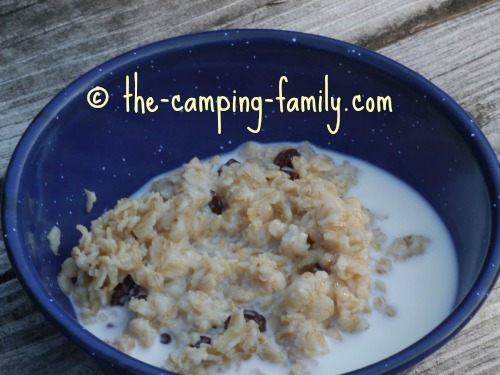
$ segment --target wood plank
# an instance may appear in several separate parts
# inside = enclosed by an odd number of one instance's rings
[[[43,315],[36,310],[16,278],[0,284],[0,327],[0,373],[5,374],[13,371],[17,374],[61,374],[78,373],[87,375],[101,373],[99,366],[87,355],[61,335],[55,328],[50,325]]]
[[[30,299],[29,299],[16,278],[15,278],[0,285],[0,298],[1,306],[3,307],[0,313],[0,332],[3,332],[5,326],[22,319],[36,312],[37,312]],[[5,345],[10,345],[11,340],[4,340],[0,345],[0,349]],[[12,327],[7,329],[12,331]],[[1,353],[4,350],[0,350]]]
[[[3,242],[0,242],[0,284],[9,280],[15,277],[15,275],[13,275],[9,260],[7,255],[5,251],[5,248]]]
[[[500,78],[500,35],[497,31],[498,25],[500,4],[496,2],[488,6],[481,8],[467,16],[453,21],[453,28],[447,27],[447,23],[436,26],[417,35],[398,42],[380,50],[379,52],[398,61],[423,75],[445,91],[470,113],[488,137],[498,156],[500,152],[500,82],[495,76]],[[429,58],[422,58],[422,56],[432,56]]]
[[[36,0],[13,0],[9,1],[4,1],[0,2],[0,17],[3,16],[25,10],[38,1]]]
[[[0,370],[3,373],[10,373],[22,375],[41,374],[78,374],[82,375],[103,374],[101,368],[88,356],[62,336],[54,331],[53,334],[31,343],[21,348],[15,348],[0,355]],[[25,355],[29,352],[29,356]]]
[[[7,254],[5,250],[5,246],[3,241],[0,241],[0,285],[15,278],[16,277],[11,267],[9,259]],[[2,187],[3,179],[0,179],[0,191]],[[0,237],[3,238],[2,232],[0,229]]]

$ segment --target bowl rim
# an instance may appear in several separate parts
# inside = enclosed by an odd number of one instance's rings
[[[350,43],[322,36],[300,32],[269,29],[232,29],[202,32],[178,36],[148,44],[119,55],[101,64],[84,74],[64,88],[36,115],[22,136],[13,153],[6,172],[1,199],[2,230],[7,253],[13,269],[24,289],[37,307],[58,330],[88,353],[118,369],[147,374],[168,374],[171,373],[140,361],[118,351],[86,331],[70,316],[61,312],[41,283],[32,264],[23,252],[22,232],[16,230],[18,191],[23,167],[34,143],[48,127],[52,119],[64,105],[64,98],[70,99],[114,69],[155,54],[195,48],[211,43],[219,45],[224,43],[251,40],[254,45],[261,42],[315,49],[357,61],[383,73],[398,79],[404,84],[425,93],[448,116],[455,119],[457,126],[477,160],[486,183],[491,201],[490,211],[493,228],[500,228],[500,164],[492,147],[473,119],[448,95],[421,75],[399,63],[378,53]],[[481,270],[470,291],[443,322],[421,339],[397,353],[385,359],[346,374],[391,374],[407,369],[434,352],[447,342],[469,322],[487,298],[500,273],[500,240],[498,232],[492,230],[487,254]],[[361,54],[350,53],[351,49]]]

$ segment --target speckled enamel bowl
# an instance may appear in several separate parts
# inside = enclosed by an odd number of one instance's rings
[[[118,198],[130,195],[152,177],[179,166],[194,156],[201,158],[229,150],[248,140],[267,142],[310,140],[315,145],[364,159],[400,177],[424,196],[441,216],[453,238],[459,264],[459,287],[454,310],[440,325],[422,339],[389,358],[359,370],[359,374],[389,374],[407,369],[443,345],[467,323],[485,300],[498,275],[500,263],[499,220],[500,178],[499,165],[491,146],[468,114],[446,94],[416,73],[387,58],[353,45],[321,37],[281,31],[242,30],[213,32],[175,38],[149,45],[118,57],[94,69],[67,87],[48,104],[32,122],[16,148],[6,175],[2,199],[2,219],[4,238],[12,265],[26,291],[49,320],[78,346],[121,374],[157,374],[165,372],[118,352],[81,328],[69,301],[59,288],[56,279],[62,262],[79,239],[76,223],[88,224],[105,210],[113,207]],[[221,111],[219,123],[217,112],[192,110],[175,99],[176,94],[182,99],[198,95],[231,97],[237,95],[275,99],[263,102],[261,125],[258,129],[258,112]],[[286,75],[288,82],[282,82],[283,96],[323,95],[325,75],[329,78],[329,94],[342,98],[341,111],[293,112],[279,111],[279,79]],[[129,91],[133,94],[134,72],[138,73],[138,94],[144,98],[145,113],[134,113],[134,101],[130,99],[130,112],[126,112],[126,75],[130,76]],[[46,235],[56,223],[63,233],[60,256],[52,255]],[[84,211],[83,187],[93,189],[99,197],[90,215]],[[369,104],[368,98],[391,97],[392,110],[377,111],[377,99]],[[356,112],[351,99],[357,96],[356,107],[366,106],[365,110]],[[107,94],[90,91],[98,86],[106,88]]]

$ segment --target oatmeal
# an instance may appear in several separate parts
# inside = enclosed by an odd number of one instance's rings
[[[424,251],[427,240],[424,236],[404,236],[384,251],[384,235],[373,223],[373,215],[355,198],[346,194],[357,179],[357,170],[347,162],[338,164],[326,155],[317,154],[307,143],[293,149],[282,145],[262,146],[250,142],[240,150],[238,159],[201,161],[196,158],[152,184],[151,191],[138,198],[122,198],[114,208],[93,221],[90,230],[78,225],[82,238],[63,265],[59,280],[62,289],[78,307],[83,321],[90,324],[113,315],[109,307],[126,308],[130,313],[125,330],[107,342],[130,355],[138,347],[147,348],[158,344],[171,347],[161,366],[169,370],[186,374],[204,374],[220,372],[255,357],[270,363],[284,364],[290,373],[306,373],[310,361],[328,352],[328,338],[340,337],[346,332],[360,332],[369,327],[364,317],[373,309],[388,316],[397,315],[397,309],[380,294],[369,300],[374,263],[381,274],[391,272],[392,264]],[[370,259],[369,248],[373,239],[380,254],[377,264]],[[378,280],[378,293],[386,292]]]
[[[97,200],[95,192],[90,190],[84,189],[84,191],[86,199],[85,208],[87,213],[90,213],[92,209],[93,205]]]
[[[59,248],[61,240],[61,232],[58,226],[53,226],[49,232],[47,236],[48,241],[49,239],[50,248],[52,252],[54,255],[58,255],[59,251]]]

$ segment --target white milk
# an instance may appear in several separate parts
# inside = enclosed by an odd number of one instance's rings
[[[458,280],[458,267],[452,242],[449,234],[443,223],[431,206],[414,190],[397,178],[366,162],[341,154],[322,149],[315,148],[315,152],[329,155],[338,163],[348,160],[359,169],[358,183],[349,189],[348,196],[356,197],[378,218],[377,223],[387,237],[384,247],[389,246],[395,238],[411,234],[422,235],[430,239],[425,253],[405,261],[394,262],[392,271],[384,275],[373,274],[373,280],[379,280],[385,283],[387,291],[382,294],[372,286],[373,295],[383,295],[390,305],[396,309],[396,317],[388,317],[375,310],[365,316],[370,326],[367,330],[353,334],[344,333],[342,342],[332,338],[327,338],[331,351],[323,357],[318,357],[318,365],[311,364],[312,375],[334,375],[355,370],[384,359],[412,344],[435,328],[451,312],[456,295]],[[109,307],[104,309],[111,317],[106,321],[85,325],[86,329],[101,339],[112,340],[121,333],[130,317],[130,313],[123,307]],[[275,375],[288,375],[288,367],[267,363],[255,356],[242,364],[239,369],[234,366],[223,374],[256,374],[253,370],[258,369],[264,373]],[[159,343],[159,339],[152,348],[146,349],[139,347],[134,350],[133,356],[145,362],[161,367],[170,352],[175,346],[174,342],[167,345]],[[238,159],[237,151],[221,155],[221,165],[231,158]],[[132,196],[138,197],[150,189],[151,181]],[[114,327],[107,327],[108,323],[112,323]],[[379,256],[373,249],[372,254]]]

